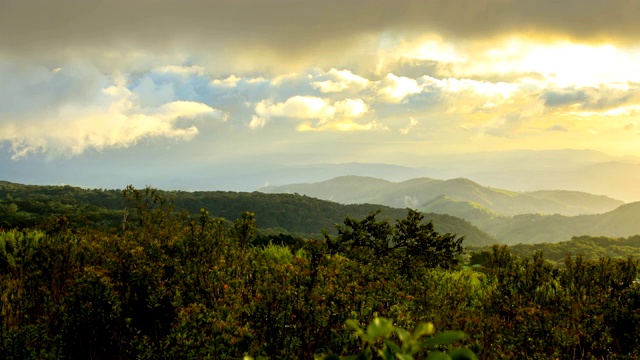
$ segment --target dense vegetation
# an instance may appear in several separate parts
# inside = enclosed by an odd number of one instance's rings
[[[559,215],[550,215],[532,214],[520,215],[494,222],[481,228],[508,244],[553,242],[566,241],[575,236],[591,235],[613,237],[626,237],[635,235],[640,233],[640,223],[638,219],[640,215],[640,201],[623,205],[612,211],[602,214],[583,215],[570,217]]]
[[[286,233],[293,236],[309,238],[322,236],[321,229],[332,230],[334,224],[339,223],[348,215],[360,218],[378,210],[383,210],[383,216],[391,220],[399,219],[405,216],[405,210],[370,204],[352,205],[344,205],[293,194],[274,194],[213,191],[206,192],[164,191],[163,196],[174,198],[176,209],[186,211],[197,217],[201,208],[206,208],[212,216],[228,219],[236,218],[243,210],[255,213],[257,224],[264,234],[275,234]],[[72,226],[113,227],[120,226],[127,204],[123,203],[121,190],[82,189],[70,186],[46,186],[24,185],[0,181],[0,228],[27,227],[46,222],[64,215]],[[436,231],[444,233],[455,233],[465,236],[465,244],[484,245],[496,243],[494,239],[466,221],[449,215],[433,214],[426,214],[426,218],[433,221]]]
[[[635,282],[640,268],[637,260],[566,258],[564,268],[556,268],[544,261],[540,253],[524,258],[512,254],[508,248],[496,246],[488,250],[482,271],[460,268],[460,237],[439,233],[416,212],[409,210],[398,222],[379,219],[374,211],[363,218],[346,217],[334,234],[325,233],[323,239],[300,242],[284,237],[285,245],[256,246],[256,217],[245,211],[233,223],[211,216],[203,209],[197,217],[175,210],[172,203],[160,191],[128,189],[119,201],[127,205],[127,214],[116,228],[76,228],[64,217],[38,228],[6,229],[0,233],[0,357],[8,359],[72,358],[77,359],[120,358],[178,359],[258,357],[296,359],[332,354],[339,356],[363,352],[363,336],[355,337],[349,329],[364,327],[376,318],[394,319],[393,329],[416,329],[415,334],[422,334],[420,323],[431,322],[436,330],[459,330],[469,335],[437,349],[445,351],[466,346],[483,359],[546,358],[637,358],[640,354],[640,286]],[[395,330],[384,334],[396,338],[408,334]]]
[[[625,258],[629,257],[640,258],[640,235],[636,235],[625,238],[618,238],[585,236],[575,237],[568,241],[556,243],[521,244],[509,246],[509,250],[514,254],[523,257],[530,257],[538,252],[542,252],[544,259],[554,266],[563,266],[564,259],[568,256],[581,256],[585,259],[596,260],[603,257],[618,258]],[[486,246],[484,247],[467,247],[467,251],[471,257],[471,264],[482,264],[488,253],[492,251],[492,247]]]

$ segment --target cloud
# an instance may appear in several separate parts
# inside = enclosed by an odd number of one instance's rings
[[[518,90],[518,86],[514,84],[502,82],[494,83],[487,81],[480,81],[472,79],[462,78],[449,78],[439,79],[429,76],[424,76],[420,79],[428,89],[437,88],[442,91],[449,93],[471,92],[486,97],[495,97],[497,96],[505,99],[510,97],[512,93],[516,92]]]
[[[342,116],[353,118],[359,117],[365,115],[369,110],[369,106],[361,99],[347,99],[334,103],[334,108],[336,109],[336,113]]]
[[[547,128],[546,129],[546,130],[554,132],[568,132],[569,130],[565,127],[561,125],[554,125]]]
[[[540,1],[484,0],[453,0],[446,2],[431,0],[361,0],[347,1],[242,0],[219,2],[199,0],[146,0],[87,3],[79,0],[58,0],[54,4],[33,0],[5,0],[0,3],[0,135],[15,144],[13,152],[28,149],[26,153],[48,149],[79,149],[127,146],[147,137],[161,137],[170,139],[221,138],[219,133],[208,132],[207,125],[230,119],[225,128],[233,129],[236,120],[252,128],[290,126],[302,131],[395,129],[391,133],[375,132],[376,136],[395,137],[427,129],[434,134],[449,131],[452,137],[467,138],[460,125],[478,134],[509,137],[529,128],[549,136],[557,123],[570,127],[586,126],[587,116],[636,116],[640,99],[636,83],[640,83],[640,48],[633,41],[640,33],[636,10],[621,0],[613,0],[605,5],[595,0]],[[129,119],[142,132],[131,130],[133,141],[122,134],[111,136],[120,118]],[[54,128],[62,124],[85,134],[83,142]],[[93,134],[87,127],[90,119],[104,134]],[[112,85],[123,91],[119,96],[105,93]],[[202,122],[202,117],[216,118],[216,122]],[[568,117],[581,117],[578,122],[567,121]],[[47,129],[52,136],[43,136],[41,129]],[[244,131],[249,136],[258,136],[258,132]],[[531,115],[528,108],[538,109]]]
[[[206,68],[216,68],[222,73],[240,69],[268,72],[312,66],[326,67],[375,61],[376,52],[386,39],[396,37],[401,41],[428,33],[437,34],[448,41],[492,39],[507,34],[530,34],[541,39],[558,38],[587,42],[633,43],[640,33],[636,4],[627,0],[564,0],[517,1],[505,0],[450,0],[444,7],[439,0],[359,0],[347,1],[241,0],[218,2],[199,0],[151,0],[90,2],[78,0],[58,0],[53,3],[36,0],[4,0],[0,6],[0,53],[21,57],[58,60],[89,56],[106,67],[139,66],[130,63],[132,57],[154,59],[171,56],[176,64],[199,58],[206,59]],[[419,46],[417,57],[442,62],[455,62],[468,56],[434,41]],[[155,60],[146,60],[151,67]]]
[[[301,123],[297,128],[297,130],[302,132],[309,131],[342,131],[346,132],[351,131],[386,130],[388,130],[388,128],[379,124],[375,121],[365,122],[363,123],[357,122],[352,119],[339,119],[341,120],[315,124],[308,122]]]
[[[495,0],[450,0],[445,7],[437,0],[410,1],[358,0],[346,2],[335,0],[316,1],[312,3],[289,0],[236,0],[232,2],[213,3],[201,0],[162,1],[140,0],[134,2],[118,0],[90,4],[80,0],[59,0],[54,4],[45,4],[36,0],[4,0],[0,20],[0,34],[14,33],[3,37],[13,47],[23,46],[33,39],[37,47],[50,39],[62,44],[70,42],[86,43],[91,40],[116,41],[128,34],[132,41],[143,44],[143,40],[155,45],[163,41],[170,44],[176,39],[185,38],[207,44],[213,40],[229,42],[256,37],[256,41],[284,50],[303,48],[310,44],[379,31],[433,30],[454,36],[485,37],[501,32],[543,29],[579,37],[609,36],[626,37],[638,35],[637,11],[632,2],[624,0],[601,1],[597,0],[540,0],[535,2]]]
[[[166,65],[153,69],[157,72],[162,73],[170,73],[186,75],[203,75],[207,72],[204,67],[197,65],[185,66],[187,65]]]
[[[346,99],[334,102],[327,99],[310,96],[298,96],[291,97],[283,102],[275,103],[265,100],[258,103],[255,108],[255,113],[249,125],[251,128],[264,127],[267,122],[272,118],[276,117],[289,118],[303,121],[298,126],[298,130],[302,131],[315,129],[316,130],[339,130],[343,131],[358,130],[367,130],[376,127],[373,123],[360,124],[353,121],[353,119],[361,117],[370,111],[369,106],[361,99]]]
[[[540,101],[525,105],[518,110],[492,117],[488,121],[484,121],[479,123],[466,123],[460,126],[464,129],[475,131],[478,136],[489,135],[497,137],[506,138],[512,137],[523,129],[527,123],[544,113],[544,104]]]
[[[212,80],[212,84],[215,86],[219,86],[223,87],[230,88],[236,87],[241,79],[241,78],[238,77],[234,75],[230,75],[230,76],[224,79],[216,79]]]
[[[126,87],[124,78],[119,78],[102,88],[96,86],[75,88],[71,86],[65,95],[59,98],[42,98],[43,108],[30,112],[7,110],[0,114],[0,142],[10,142],[14,159],[20,158],[32,153],[46,152],[52,155],[78,155],[89,149],[99,150],[116,147],[127,147],[142,139],[156,137],[189,140],[198,134],[198,128],[192,123],[197,118],[210,118],[222,121],[226,120],[225,113],[200,102],[175,100],[155,106],[141,107],[138,96]],[[31,88],[38,90],[42,87],[51,86],[55,88],[60,86],[58,76],[67,72],[73,74],[72,67],[68,66],[36,82],[24,82],[15,84],[14,91],[23,92]],[[106,80],[100,76],[96,76],[101,79],[96,84],[101,84]],[[92,90],[88,93],[82,94],[82,90]],[[78,100],[92,100],[87,103]]]
[[[378,83],[378,94],[382,100],[392,103],[400,103],[406,100],[410,96],[422,92],[422,88],[415,79],[404,77],[399,77],[390,73],[385,76],[385,78]]]
[[[636,85],[631,89],[628,84],[621,88],[614,85],[604,84],[597,87],[582,87],[545,90],[541,95],[541,99],[543,99],[546,106],[554,108],[569,108],[573,111],[583,110],[588,111],[603,111],[617,108],[622,106],[633,100],[634,96],[640,92]]]
[[[300,119],[326,119],[334,116],[335,112],[335,108],[331,106],[328,100],[316,97],[306,96],[294,96],[281,103],[271,104],[267,101],[261,101],[255,108],[256,114],[262,117],[288,117]]]
[[[491,112],[502,108],[503,105],[513,102],[516,97],[527,92],[522,90],[518,84],[501,82],[495,83],[463,78],[447,78],[439,79],[429,76],[424,76],[419,79],[425,91],[438,94],[449,106],[449,112],[459,114],[472,114],[478,112]]]
[[[540,96],[544,101],[545,106],[553,107],[570,105],[584,103],[587,99],[587,95],[584,90],[570,91],[559,91],[549,90],[551,91],[546,91]]]
[[[405,127],[400,129],[399,131],[401,135],[407,135],[413,127],[414,128],[418,123],[419,122],[412,117],[410,117],[409,120],[410,120],[409,124]]]
[[[253,115],[249,124],[249,127],[253,129],[260,128],[264,127],[269,120],[268,118]]]
[[[60,106],[72,104],[79,106],[86,103],[91,103],[97,100],[96,94],[100,94],[101,89],[109,85],[110,79],[98,71],[89,64],[80,61],[66,64],[64,66],[51,69],[41,65],[35,65],[23,64],[18,62],[4,61],[0,57],[0,75],[2,79],[0,83],[0,124],[9,119],[27,119],[40,113],[55,112]]]
[[[369,86],[370,82],[368,79],[354,74],[348,70],[337,70],[332,68],[323,76],[326,80],[312,82],[313,87],[323,93],[331,93],[347,91],[353,91],[355,92],[363,90]]]

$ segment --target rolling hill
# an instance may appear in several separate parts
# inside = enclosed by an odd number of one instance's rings
[[[640,202],[623,205],[612,211],[602,214],[583,215],[570,217],[559,215],[540,215],[534,214],[520,215],[509,218],[504,218],[481,228],[507,244],[526,244],[567,241],[573,237],[587,235],[591,236],[626,237],[640,234]]]
[[[333,230],[333,224],[342,223],[346,215],[356,218],[363,218],[374,211],[381,210],[380,219],[387,218],[392,221],[406,216],[406,210],[374,204],[358,204],[346,205],[295,194],[268,194],[257,192],[203,191],[197,192],[175,191],[163,191],[164,194],[174,199],[176,210],[184,210],[197,216],[203,207],[213,216],[232,220],[238,218],[243,211],[255,212],[258,227],[264,230],[286,232],[306,237],[321,237],[321,229]],[[24,185],[0,181],[0,227],[9,228],[15,226],[30,226],[56,217],[65,216],[76,226],[118,226],[123,217],[122,191],[116,190],[85,189],[69,186],[54,186]],[[453,216],[440,214],[425,214],[425,220],[432,220],[436,231],[443,233],[454,233],[465,237],[465,245],[483,245],[497,243],[494,239],[465,220]]]
[[[469,206],[502,216],[536,213],[568,215],[595,214],[613,210],[625,202],[607,197],[574,191],[553,190],[526,192],[515,192],[483,186],[467,179],[459,178],[448,180],[440,180],[429,178],[417,178],[400,182],[393,182],[369,177],[351,176],[344,176],[321,182],[263,187],[258,190],[267,193],[297,193],[342,203],[375,203],[395,207],[412,207],[436,213],[446,213],[472,221],[477,220],[477,212],[469,213]],[[461,209],[459,202],[471,203]],[[437,202],[432,202],[439,197]]]
[[[467,179],[438,180],[429,178],[418,178],[400,182],[394,182],[367,177],[347,176],[316,183],[261,188],[264,192],[277,193],[292,192],[345,203],[376,203],[394,207],[412,207],[426,213],[447,214],[467,220],[502,243],[509,244],[524,243],[528,244],[565,241],[581,235],[620,237],[640,234],[640,202],[625,204],[621,201],[606,197],[576,191],[544,190],[525,192],[514,192],[483,186]]]

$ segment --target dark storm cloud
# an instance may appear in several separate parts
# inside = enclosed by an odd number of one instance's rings
[[[552,107],[562,107],[574,105],[578,105],[578,109],[589,110],[605,110],[615,108],[624,105],[633,99],[633,95],[638,92],[638,89],[621,90],[605,86],[601,86],[597,88],[592,87],[582,88],[572,88],[557,90],[547,90],[541,94],[541,98],[544,102],[545,106]]]
[[[350,45],[362,35],[391,30],[413,32],[434,31],[455,37],[484,37],[512,31],[554,32],[580,38],[609,37],[623,41],[637,37],[640,32],[640,0],[539,0],[535,1],[485,0],[350,0],[301,1],[297,0],[222,0],[216,1],[194,0],[109,0],[0,0],[0,51],[16,51],[45,56],[47,51],[63,48],[102,48],[118,44],[123,44],[156,50],[179,44],[202,49],[215,44],[219,51],[238,46],[260,45],[282,55],[294,56],[304,54],[322,45],[340,49]]]
[[[584,90],[572,91],[547,91],[542,94],[541,97],[544,101],[545,106],[553,107],[560,106],[564,106],[579,103],[583,103],[588,100],[588,96]]]

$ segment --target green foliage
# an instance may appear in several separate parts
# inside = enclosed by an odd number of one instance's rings
[[[338,237],[331,237],[328,233],[324,235],[329,252],[333,254],[340,253],[364,263],[371,263],[386,258],[393,259],[399,265],[398,270],[405,275],[413,275],[423,268],[438,268],[453,269],[458,264],[458,256],[463,252],[462,243],[463,239],[451,234],[440,234],[435,231],[432,223],[423,223],[424,215],[412,209],[407,209],[407,217],[396,221],[394,227],[386,220],[377,221],[376,217],[381,211],[374,212],[360,221],[347,216],[344,221],[344,226],[335,225],[338,232]]]
[[[477,359],[474,353],[468,349],[460,348],[452,350],[447,353],[434,349],[446,346],[465,339],[466,335],[459,331],[447,331],[434,335],[436,329],[432,323],[419,323],[413,333],[393,325],[393,320],[377,317],[365,329],[361,328],[356,320],[348,320],[347,324],[361,341],[364,349],[357,355],[344,357],[344,359],[356,359],[413,360],[415,355],[425,350],[431,351],[425,359],[430,360],[473,360]],[[323,358],[327,360],[333,358],[337,355],[330,355]],[[396,343],[393,338],[399,339],[401,344]],[[425,335],[430,337],[424,339]]]
[[[552,267],[540,254],[522,258],[503,247],[488,249],[482,269],[435,266],[418,251],[411,253],[411,276],[401,276],[401,261],[410,245],[432,249],[418,240],[424,236],[430,242],[439,237],[418,214],[406,213],[406,222],[375,219],[353,220],[341,230],[351,240],[337,243],[340,251],[330,252],[327,241],[309,239],[301,249],[287,244],[256,245],[254,231],[260,218],[238,212],[236,221],[227,221],[200,209],[195,218],[175,210],[165,192],[130,188],[126,197],[119,196],[117,201],[128,209],[124,228],[124,211],[113,228],[79,228],[69,216],[69,223],[53,220],[51,227],[0,230],[0,359],[116,358],[163,359],[239,359],[246,355],[271,359],[311,359],[317,354],[335,354],[336,358],[361,353],[368,345],[344,324],[350,319],[359,324],[368,324],[376,318],[395,319],[391,334],[381,321],[367,334],[372,354],[386,347],[399,354],[434,345],[412,355],[416,359],[428,358],[427,351],[447,352],[453,358],[459,354],[452,347],[467,348],[483,359],[528,358],[584,358],[631,359],[640,357],[640,286],[636,281],[640,267],[635,259],[567,257],[563,268]],[[458,329],[468,335],[452,344],[441,342],[438,334],[424,336],[424,327],[411,333],[400,331],[428,321],[437,329]],[[381,240],[375,245],[353,246],[370,240]],[[373,335],[388,335],[386,339],[372,340]],[[50,191],[73,191],[65,188]]]
[[[235,221],[231,230],[233,235],[239,242],[240,248],[245,249],[249,245],[250,241],[256,233],[255,214],[247,211],[242,212],[241,218]]]
[[[282,245],[290,247],[294,249],[299,249],[303,247],[305,242],[303,238],[284,233],[270,234],[265,234],[259,232],[252,242],[252,246],[265,246],[269,244]]]
[[[199,218],[201,209],[207,209],[211,217],[233,219],[246,210],[255,214],[255,225],[261,229],[260,235],[278,234],[283,233],[296,237],[308,238],[321,237],[321,228],[331,229],[332,224],[342,221],[346,214],[359,218],[381,208],[391,221],[405,217],[404,210],[369,204],[345,205],[294,194],[268,194],[257,192],[250,193],[218,191],[196,192],[175,191],[169,192],[150,188],[139,190],[129,187],[123,191],[119,190],[83,189],[70,186],[46,186],[24,185],[0,181],[0,228],[29,227],[65,216],[70,229],[77,229],[85,226],[103,229],[122,226],[123,220],[127,223],[138,221],[138,211],[159,206],[187,212],[195,219]],[[434,222],[435,230],[442,233],[457,233],[465,236],[467,244],[483,245],[496,243],[493,238],[462,219],[447,215],[427,214],[428,219]],[[268,240],[255,246],[267,245]],[[161,205],[159,196],[165,199]]]
[[[263,252],[266,257],[277,264],[286,264],[291,263],[294,255],[291,252],[290,248],[284,246],[272,244],[268,244],[267,246],[263,248]]]
[[[640,235],[635,235],[625,238],[618,238],[585,236],[575,237],[568,241],[556,243],[530,244],[521,244],[509,246],[509,251],[514,254],[524,257],[528,257],[532,256],[537,252],[543,252],[544,259],[557,266],[563,266],[566,255],[580,255],[587,259],[596,260],[601,257],[622,258],[632,257],[636,258],[640,258]],[[469,263],[484,265],[487,256],[491,251],[491,247],[468,247],[467,250],[470,254],[470,258]]]
[[[640,213],[640,201],[623,205],[612,211],[601,214],[572,216],[532,214],[518,215],[511,218],[495,222],[488,226],[482,226],[483,230],[495,235],[497,239],[506,244],[526,244],[553,243],[568,240],[575,236],[592,235],[604,235],[610,237],[626,237],[640,234],[640,224],[637,220]]]

